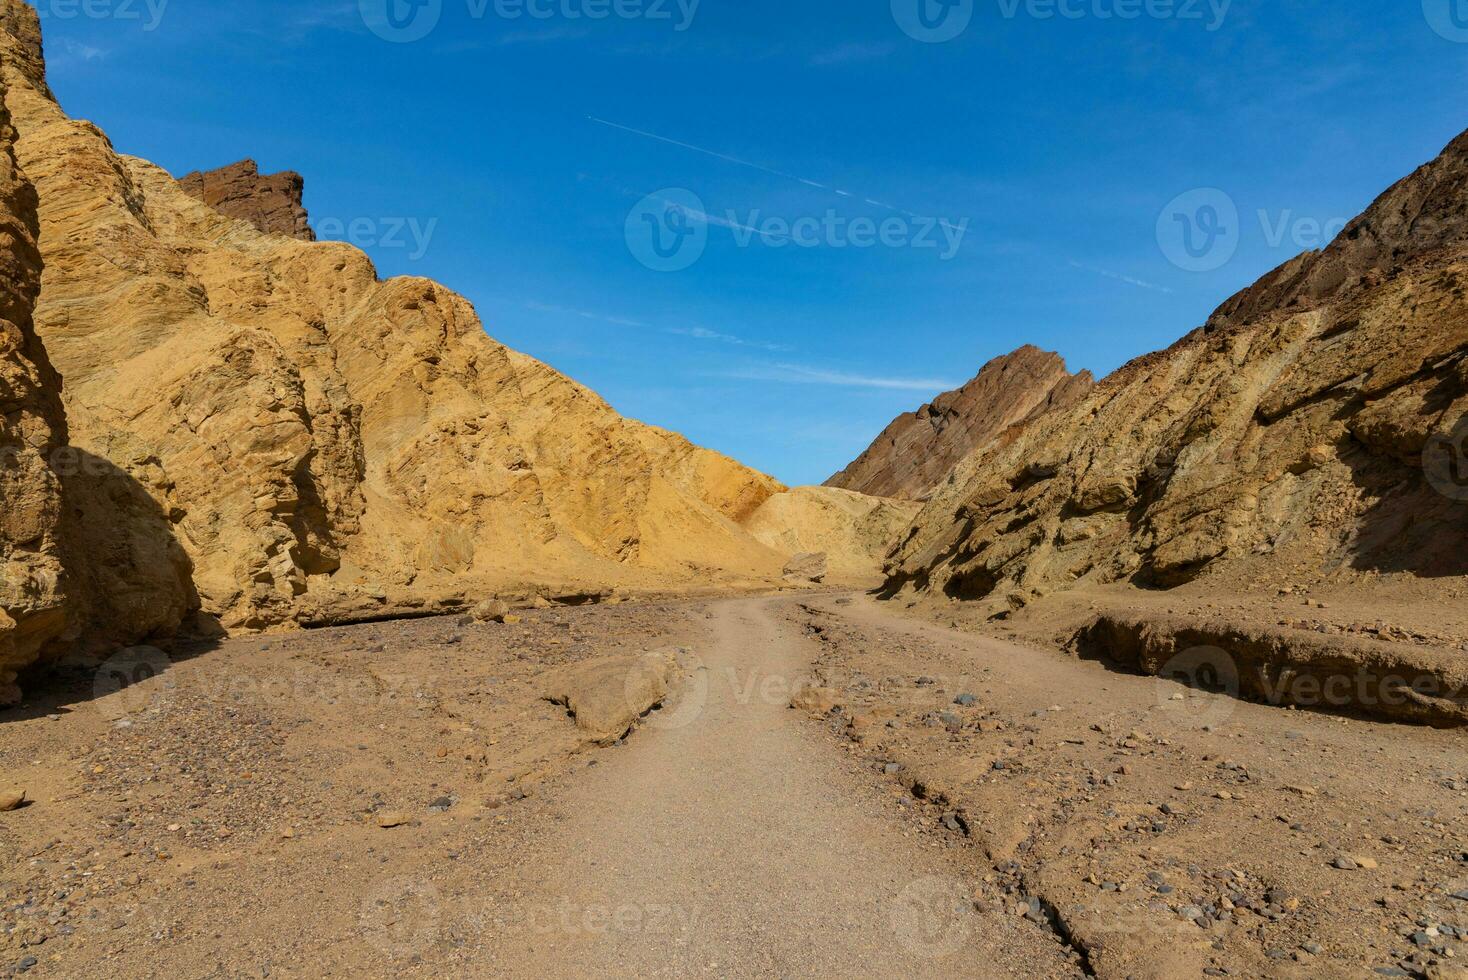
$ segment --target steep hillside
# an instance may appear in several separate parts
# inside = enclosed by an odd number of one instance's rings
[[[890,591],[923,590],[961,599],[988,599],[999,614],[1055,589],[1119,582],[1164,589],[1203,578],[1252,590],[1312,581],[1346,585],[1403,572],[1410,580],[1454,586],[1468,570],[1468,468],[1464,468],[1468,400],[1468,149],[1466,133],[1436,160],[1394,186],[1325,251],[1301,256],[1226,303],[1209,323],[1168,350],[1142,358],[1107,378],[1074,407],[1040,417],[966,459],[920,515],[891,563]]]
[[[961,388],[942,395],[914,413],[906,413],[896,418],[861,456],[825,485],[877,496],[924,501],[962,459],[1008,427],[1049,410],[1071,406],[1091,388],[1093,381],[1088,371],[1072,376],[1059,356],[1028,345],[988,363],[975,378]]]
[[[94,482],[114,503],[86,509],[115,519],[91,533],[105,536],[113,559],[88,570],[108,604],[97,616],[119,615],[139,629],[165,629],[195,603],[227,628],[262,628],[290,622],[323,622],[457,606],[477,593],[524,581],[574,588],[713,586],[776,581],[785,557],[756,542],[737,525],[780,488],[775,481],[667,432],[624,419],[588,390],[488,337],[469,302],[430,280],[379,280],[368,258],[352,247],[265,234],[190,197],[167,173],[145,161],[118,155],[99,128],[65,116],[46,87],[37,18],[18,0],[0,0],[0,45],[8,107],[19,133],[15,153],[37,188],[44,275],[34,322],[62,376],[73,445],[109,469]]]

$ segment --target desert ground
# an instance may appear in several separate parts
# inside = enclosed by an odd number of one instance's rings
[[[4,952],[10,972],[65,976],[1029,976],[1451,976],[1468,954],[1468,773],[1457,732],[1249,703],[999,636],[956,629],[937,611],[856,592],[531,609],[509,624],[440,617],[188,646],[60,670],[23,708],[4,713],[0,768],[21,778],[28,804],[0,816]],[[595,738],[551,698],[543,675],[654,651],[677,661],[667,694],[623,732]]]

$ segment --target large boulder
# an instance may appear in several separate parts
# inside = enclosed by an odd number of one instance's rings
[[[543,680],[544,698],[566,708],[587,740],[602,745],[611,744],[626,736],[639,719],[668,696],[678,674],[678,659],[671,651],[598,658],[553,671]]]
[[[796,555],[784,566],[783,575],[787,581],[821,583],[829,573],[829,561],[826,552],[806,553]]]

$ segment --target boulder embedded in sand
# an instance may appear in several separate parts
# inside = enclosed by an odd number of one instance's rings
[[[832,487],[799,487],[771,497],[744,522],[744,528],[761,543],[786,555],[826,553],[829,577],[845,584],[875,584],[881,581],[884,560],[921,508],[917,502],[876,497]]]
[[[829,564],[827,553],[805,553],[796,555],[783,569],[783,576],[787,581],[820,583],[828,574]]]
[[[577,726],[594,743],[606,745],[615,742],[627,734],[639,718],[664,700],[670,692],[678,667],[677,657],[668,651],[647,654],[606,657],[587,661],[553,671],[544,681],[545,699],[565,707],[575,718]]]
[[[503,623],[511,612],[510,606],[502,600],[496,599],[488,599],[481,602],[474,607],[472,614],[475,621],[482,623]]]

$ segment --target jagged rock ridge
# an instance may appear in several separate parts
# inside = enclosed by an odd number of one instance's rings
[[[1433,162],[1396,184],[1324,251],[1299,257],[1224,304],[1208,323],[1170,348],[1123,366],[1071,409],[1038,417],[967,457],[920,515],[890,564],[889,592],[913,589],[993,602],[1000,612],[1032,595],[1085,582],[1171,587],[1208,575],[1230,575],[1239,583],[1322,574],[1340,579],[1401,571],[1428,582],[1468,573],[1468,466],[1454,480],[1451,462],[1464,460],[1468,382],[1468,140],[1465,133]]]
[[[247,221],[262,232],[283,235],[305,241],[315,241],[316,237],[303,204],[304,181],[301,175],[291,170],[262,176],[255,160],[248,159],[207,172],[196,171],[181,178],[179,182],[186,193],[225,215]]]
[[[964,457],[1006,428],[1047,411],[1072,405],[1088,391],[1094,382],[1089,372],[1072,375],[1058,355],[1028,345],[986,364],[976,377],[961,388],[944,394],[915,412],[899,415],[859,458],[825,485],[880,497],[925,500]]]

